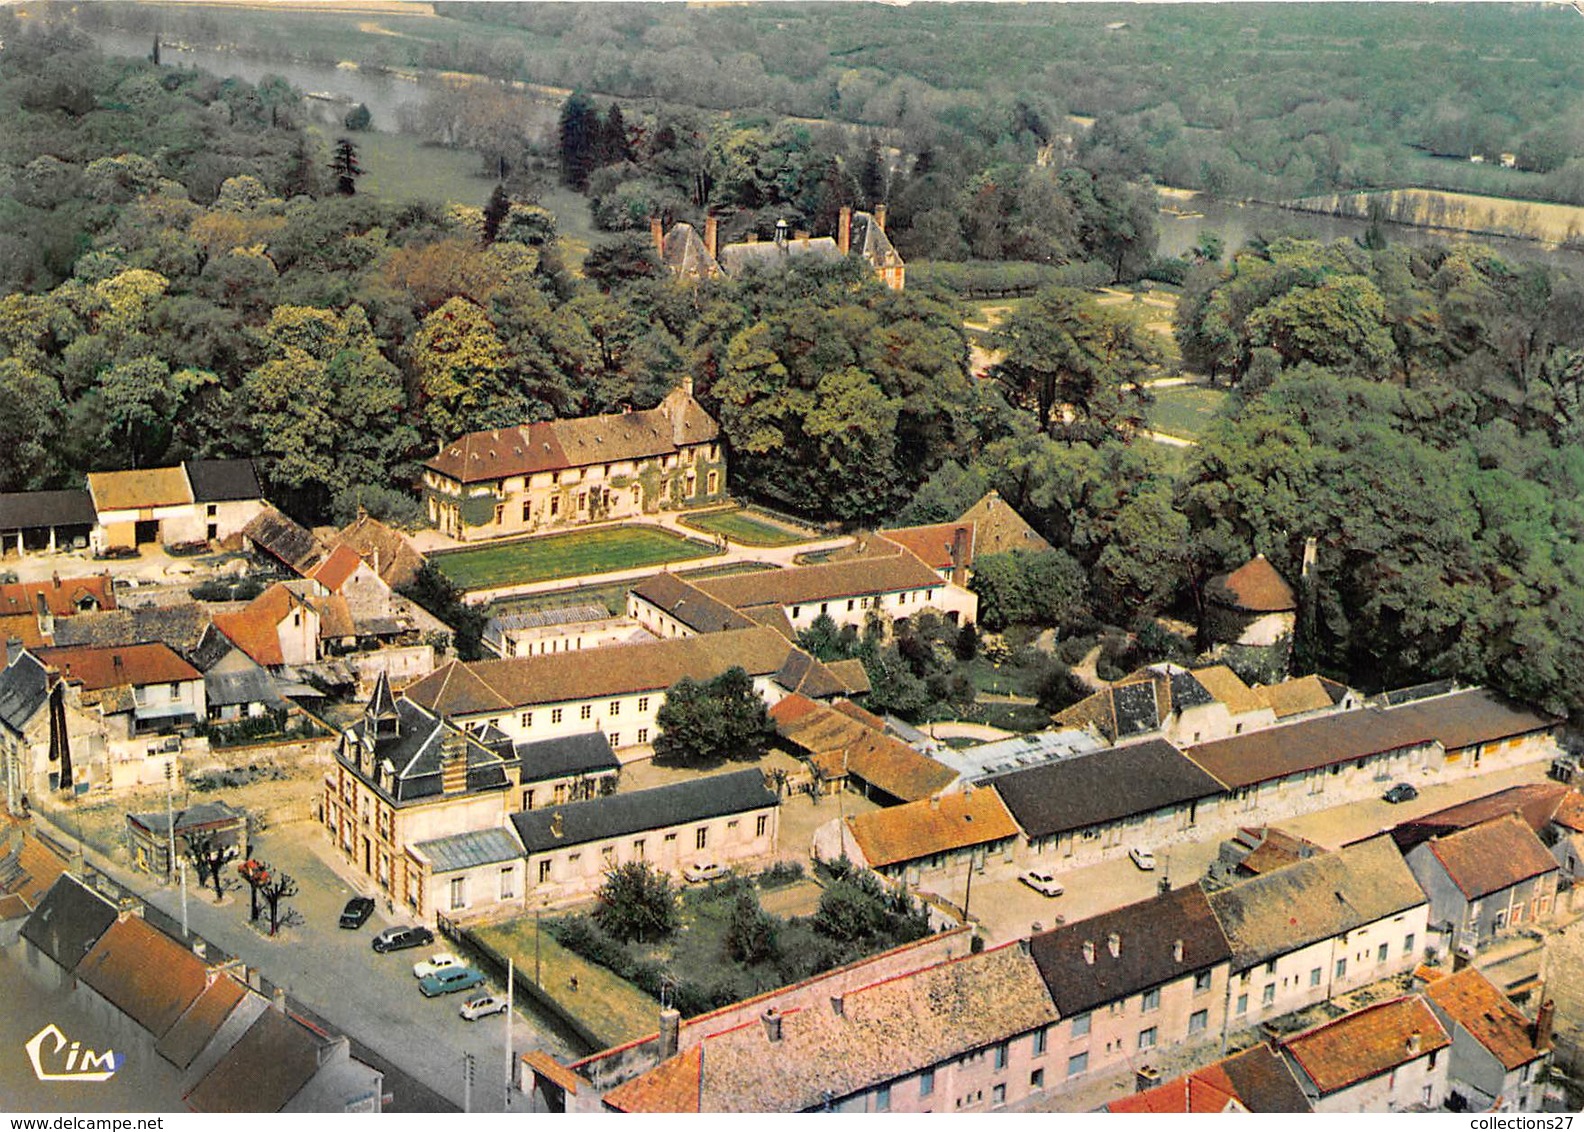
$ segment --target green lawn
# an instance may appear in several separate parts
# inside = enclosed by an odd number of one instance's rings
[[[687,517],[682,520],[684,525],[714,534],[722,534],[733,541],[747,546],[764,547],[785,546],[807,541],[810,536],[793,530],[779,523],[758,518],[748,509],[736,508]]]
[[[1182,386],[1153,390],[1154,402],[1149,408],[1147,418],[1150,429],[1170,435],[1195,440],[1203,434],[1224,405],[1228,396],[1227,391],[1194,386]]]
[[[626,609],[627,595],[632,585],[629,581],[556,590],[555,592],[500,599],[489,604],[490,615],[533,611],[578,604],[603,604],[615,616],[623,615]],[[676,571],[678,576],[691,580],[771,569],[773,564],[760,562],[733,562]]]
[[[589,962],[564,948],[545,931],[538,940],[537,955],[540,988],[597,1041],[599,1048],[608,1048],[641,1038],[656,1031],[658,1004],[654,999],[606,968]],[[531,985],[536,967],[535,922],[530,916],[513,921],[472,929],[472,935],[502,959],[512,958],[518,978]],[[570,990],[572,978],[577,978],[577,991]]]
[[[352,135],[364,174],[356,184],[359,194],[398,204],[408,204],[421,201],[452,202],[483,208],[496,182],[491,178],[479,175],[480,161],[474,152],[426,145],[411,136],[369,131]],[[328,162],[329,147],[334,140],[321,125],[312,127]]]
[[[431,559],[456,586],[465,591],[641,568],[714,554],[713,549],[659,528],[643,526],[614,526],[521,540],[431,555]]]

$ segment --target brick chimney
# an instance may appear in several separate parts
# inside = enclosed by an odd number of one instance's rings
[[[887,205],[883,203],[879,203],[874,206],[873,215],[875,223],[882,233],[886,231],[887,209]]]
[[[1422,1032],[1416,1029],[1410,1033],[1405,1042],[1405,1046],[1406,1052],[1410,1055],[1416,1055],[1420,1053],[1422,1046]]]
[[[659,1013],[658,1050],[659,1060],[663,1062],[675,1056],[678,1051],[681,1014],[673,1008],[665,1007]]]
[[[467,787],[467,737],[459,732],[449,731],[442,739],[440,765],[443,794],[449,795],[466,792]]]
[[[1554,1023],[1555,1004],[1553,999],[1547,999],[1540,1005],[1532,1029],[1532,1044],[1536,1050],[1551,1049]]]
[[[954,529],[951,552],[952,574],[952,582],[960,586],[966,585],[968,565],[971,550],[970,533],[968,528],[965,524]]]
[[[850,253],[851,237],[852,208],[845,206],[840,209],[837,244],[841,254],[846,255]]]
[[[717,257],[718,231],[718,222],[715,215],[710,214],[705,217],[704,242],[705,250],[712,259]]]
[[[650,225],[651,235],[657,255],[663,258],[665,249],[663,223],[659,215],[651,217]]]
[[[782,1038],[782,1031],[783,1021],[779,1011],[774,1005],[766,1008],[761,1017],[765,1030],[767,1038],[770,1042],[780,1042]]]

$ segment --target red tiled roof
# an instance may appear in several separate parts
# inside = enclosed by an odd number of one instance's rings
[[[240,611],[214,614],[214,625],[243,652],[262,667],[277,667],[284,664],[278,628],[296,605],[305,603],[282,582],[271,586]]]
[[[1244,1109],[1232,1084],[1219,1065],[1212,1065],[1106,1105],[1107,1111],[1114,1113],[1219,1113]]]
[[[344,542],[335,547],[328,557],[313,570],[312,577],[333,594],[338,592],[342,586],[362,564],[363,560],[356,550]]]
[[[1430,851],[1466,898],[1475,899],[1504,890],[1531,878],[1558,870],[1558,863],[1527,824],[1516,815],[1508,815],[1427,842]]]
[[[45,648],[35,653],[41,662],[62,672],[66,679],[90,691],[100,691],[116,687],[149,685],[202,679],[201,674],[166,645],[158,642],[120,647]]]
[[[1573,831],[1584,832],[1584,796],[1576,791],[1570,791],[1562,800],[1551,819],[1557,824]]]
[[[1476,968],[1470,967],[1455,974],[1431,982],[1424,992],[1429,1001],[1454,1022],[1462,1026],[1510,1071],[1545,1055],[1546,1050],[1535,1046],[1529,1021],[1516,1005]]]
[[[1212,578],[1206,587],[1207,596],[1219,603],[1244,612],[1283,612],[1296,610],[1296,599],[1290,586],[1262,554],[1258,555],[1231,573]]]
[[[1450,1037],[1422,998],[1416,995],[1369,1006],[1285,1040],[1282,1045],[1325,1096],[1451,1045]]]
[[[931,567],[939,570],[971,565],[974,555],[975,528],[973,523],[952,522],[923,526],[883,530],[879,532],[881,537],[910,551]],[[964,554],[961,563],[955,562],[955,549],[960,531],[963,542]]]
[[[80,601],[91,600],[101,610],[117,609],[111,578],[108,574],[40,581],[0,584],[0,617],[19,615],[37,616],[39,595],[43,595],[49,613],[60,618],[77,613]]]
[[[606,1094],[604,1103],[615,1111],[637,1113],[696,1113],[700,1111],[700,1101],[703,1043],[690,1047],[646,1073],[624,1083]]]
[[[84,957],[74,973],[157,1039],[169,1030],[206,988],[207,974],[205,965],[193,953],[134,915],[111,925]]]
[[[847,826],[870,868],[879,868],[972,846],[983,845],[1015,837],[1019,829],[994,789],[979,789],[972,792],[950,793],[847,818]]]
[[[35,649],[49,645],[52,638],[45,637],[41,632],[37,615],[18,614],[0,617],[0,642],[15,640],[20,642],[26,648]]]

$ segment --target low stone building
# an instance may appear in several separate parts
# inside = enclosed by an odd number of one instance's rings
[[[230,858],[246,859],[248,852],[248,815],[220,801],[200,803],[169,813],[162,811],[126,815],[126,846],[135,867],[165,879],[171,879],[174,867],[169,853],[173,843],[178,858],[184,858],[194,844],[205,839],[224,849]]]
[[[1263,1044],[1106,1105],[1105,1112],[1129,1114],[1252,1113],[1310,1113],[1313,1109],[1289,1066],[1280,1054]]]
[[[996,792],[987,789],[969,789],[845,818],[816,833],[816,856],[829,860],[845,854],[854,864],[911,886],[949,878],[962,878],[970,868],[982,873],[992,858],[1009,865],[1020,831]],[[821,835],[828,839],[835,833],[837,845],[820,848]]]

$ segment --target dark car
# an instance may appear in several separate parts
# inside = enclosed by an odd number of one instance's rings
[[[339,926],[344,929],[358,929],[368,920],[374,909],[375,903],[371,898],[363,897],[354,897],[348,901],[340,916]]]
[[[1418,790],[1409,783],[1400,783],[1387,790],[1382,799],[1389,803],[1394,804],[1415,800],[1418,796]]]
[[[372,948],[379,953],[426,945],[434,941],[434,934],[427,927],[418,926],[388,928],[376,935],[372,941]]]

